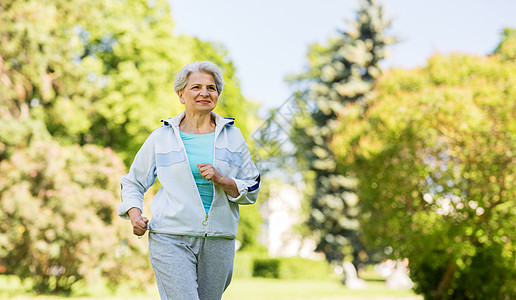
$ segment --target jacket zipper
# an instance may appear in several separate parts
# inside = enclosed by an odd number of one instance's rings
[[[208,235],[207,231],[208,219],[209,215],[207,213],[204,220],[202,223],[205,228],[204,229],[205,232],[204,235],[206,238]]]
[[[180,136],[179,127],[180,126],[175,126],[173,125],[171,126],[174,130],[174,134],[177,140],[181,143],[184,153],[186,157],[187,163],[189,167],[189,164],[188,156],[186,153],[186,149],[182,140]],[[205,219],[202,222],[202,224],[205,228],[205,236],[208,236],[207,230],[209,214],[211,212],[215,199],[215,187],[213,183],[213,195],[214,195],[212,203],[208,212],[209,213],[205,215]],[[213,153],[213,167],[215,164],[215,148],[216,141],[221,132],[223,128],[216,128],[218,127],[216,124],[214,140]],[[195,185],[195,180],[192,173],[191,178]],[[202,202],[202,198],[201,201],[201,205],[204,209]],[[198,190],[196,187],[198,194],[199,194]],[[225,123],[224,125],[221,126],[225,126]]]
[[[206,215],[204,222],[203,220],[203,225],[206,227],[205,230],[206,231],[207,231],[208,219],[209,215],[212,210],[216,198],[215,195],[215,186],[212,182],[213,196],[212,202],[208,212]],[[216,125],[215,132],[213,146],[213,159],[212,164],[215,168],[215,155],[216,141],[218,136],[222,130],[223,129],[219,129]],[[209,235],[205,231],[205,236]]]
[[[179,129],[179,127],[174,126],[173,128],[176,139],[181,143],[184,154],[185,155],[188,167],[190,166],[188,156],[186,152],[186,149],[182,140],[180,136]],[[201,206],[203,209],[204,212],[204,208],[201,197],[200,196],[199,192],[195,183],[195,178],[194,178],[192,173],[190,171],[191,178],[194,184],[194,186],[201,201]],[[205,228],[205,232],[207,228],[206,229],[207,224],[208,214],[207,215],[206,213],[205,218],[202,222],[202,224]]]
[[[188,165],[189,167],[189,161],[188,156],[186,153],[186,149],[182,140],[180,136],[179,127],[177,126],[173,126],[175,136],[180,142],[184,151]],[[207,229],[209,214],[211,212],[213,205],[214,200],[215,202],[215,198],[214,196],[213,198],[212,205],[211,205],[207,215],[206,213],[205,218],[202,222],[205,232],[205,236],[208,236]],[[217,138],[221,131],[222,130],[216,130],[218,129],[216,126],[215,131],[213,150],[213,160],[212,165],[214,165],[215,161],[215,142]],[[192,173],[191,178],[195,185],[195,180]],[[215,196],[215,187],[213,183],[213,195]],[[198,190],[196,187],[198,194],[199,194]],[[201,206],[202,204],[202,198],[201,200]]]

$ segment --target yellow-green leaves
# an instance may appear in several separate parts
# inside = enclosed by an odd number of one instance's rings
[[[511,240],[516,235],[516,210],[509,208],[516,206],[516,192],[514,180],[516,141],[516,95],[514,91],[516,72],[516,61],[506,59],[512,50],[500,46],[496,55],[481,57],[456,54],[446,56],[434,55],[424,68],[411,70],[392,70],[383,76],[377,86],[376,97],[363,115],[350,114],[340,119],[340,128],[333,141],[333,148],[343,169],[355,173],[359,182],[357,190],[361,211],[361,229],[369,245],[393,247],[396,258],[409,257],[411,275],[416,284],[416,290],[431,298],[486,298],[501,299],[515,297],[514,271],[516,246]],[[515,37],[508,35],[501,45],[510,45]]]

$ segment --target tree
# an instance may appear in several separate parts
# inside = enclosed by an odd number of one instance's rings
[[[516,93],[516,62],[513,55],[516,35],[506,33],[496,53],[487,57],[479,57],[455,54],[447,56],[434,55],[424,68],[411,70],[393,70],[383,76],[378,85],[378,97],[364,116],[356,112],[340,124],[333,146],[342,165],[357,176],[361,210],[360,225],[368,246],[381,248],[390,247],[394,248],[393,258],[409,258],[411,276],[415,283],[415,290],[429,299],[511,299],[516,297],[516,246],[514,242],[516,218],[516,194],[514,182],[516,143],[515,137]]]
[[[128,165],[150,132],[160,125],[159,121],[177,114],[183,109],[173,89],[175,75],[185,64],[196,61],[210,60],[222,68],[226,84],[216,111],[224,116],[233,117],[239,116],[244,117],[251,115],[245,106],[252,105],[241,94],[233,63],[227,59],[226,50],[222,47],[187,36],[177,36],[172,33],[173,23],[167,1],[157,1],[153,6],[147,5],[147,1],[132,1],[128,8],[119,8],[110,18],[110,24],[99,34],[90,38],[87,56],[97,56],[105,68],[94,75],[98,80],[105,83],[100,96],[92,105],[91,121],[92,127],[81,137],[86,141],[92,141],[101,145],[113,147],[116,151],[125,156],[124,160]],[[249,132],[246,119],[242,117],[242,121],[237,123],[246,136]],[[119,5],[128,5],[119,1]]]
[[[297,159],[310,170],[305,175],[306,180],[313,183],[312,191],[308,190],[310,206],[309,210],[308,227],[315,233],[318,240],[316,250],[324,252],[329,262],[341,262],[346,254],[352,254],[355,265],[359,263],[365,251],[359,236],[358,216],[359,212],[357,205],[359,200],[355,192],[356,186],[355,180],[340,169],[331,145],[338,122],[344,122],[349,110],[366,110],[371,97],[370,92],[380,71],[379,63],[385,56],[385,47],[393,40],[384,33],[389,24],[384,18],[382,6],[377,4],[377,0],[362,1],[355,21],[349,31],[340,33],[339,37],[329,40],[329,46],[313,45],[308,54],[310,65],[308,72],[297,77],[295,81],[308,86],[304,93],[307,102],[315,104],[308,118],[301,118],[294,131],[293,138],[297,148]]]
[[[3,107],[9,109],[17,117],[26,112],[28,117],[43,121],[50,134],[69,144],[77,143],[82,145],[90,143],[113,148],[128,164],[149,133],[160,125],[160,120],[171,116],[183,109],[173,91],[173,81],[176,73],[185,63],[209,59],[221,66],[227,83],[217,111],[228,116],[248,116],[250,111],[244,107],[250,104],[241,95],[233,63],[226,58],[226,52],[223,48],[185,35],[177,36],[173,34],[173,23],[167,1],[104,1],[63,0],[54,2],[22,1],[2,1],[1,21],[6,26],[1,30],[2,44],[0,49],[4,80],[0,82]],[[245,134],[250,133],[245,121],[239,124]]]
[[[97,67],[92,59],[85,59],[80,63],[76,60],[84,50],[79,33],[75,28],[86,27],[94,29],[102,24],[98,12],[104,8],[99,3],[91,1],[57,1],[50,3],[35,1],[6,1],[1,1],[0,20],[2,27],[0,31],[0,124],[9,130],[0,132],[0,159],[8,158],[15,146],[25,147],[33,139],[49,139],[48,128],[53,123],[68,125],[70,132],[75,132],[77,127],[88,127],[89,124],[84,125],[83,111],[97,90],[94,83],[88,80],[88,74]],[[56,107],[67,107],[66,113],[54,114]],[[89,18],[79,19],[79,13],[87,14]],[[69,116],[66,123],[61,119]]]

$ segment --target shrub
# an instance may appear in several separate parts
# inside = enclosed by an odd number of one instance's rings
[[[270,258],[258,253],[241,253],[236,255],[234,276],[241,278],[259,277],[287,279],[305,279],[310,280],[323,279],[327,279],[329,275],[329,263],[325,260],[314,260],[297,257]]]
[[[271,258],[258,258],[253,260],[253,277],[277,278],[279,278],[280,274],[279,269],[280,264],[280,260],[279,259]]]
[[[280,278],[285,279],[306,279],[310,280],[323,279],[327,279],[329,274],[329,263],[325,260],[315,260],[307,259],[296,257],[290,257],[288,258],[281,258],[280,263]]]
[[[148,265],[139,249],[132,244],[134,239],[129,240],[130,230],[122,230],[129,226],[117,217],[116,208],[119,202],[119,179],[124,169],[122,162],[109,148],[103,149],[92,145],[82,146],[62,146],[55,143],[37,142],[26,149],[20,149],[8,160],[0,161],[0,173],[4,175],[0,179],[0,265],[5,266],[7,274],[13,274],[32,283],[32,288],[39,293],[70,293],[73,284],[83,279],[97,279],[104,275],[112,285],[137,275],[141,279],[146,277],[139,273],[139,266]]]

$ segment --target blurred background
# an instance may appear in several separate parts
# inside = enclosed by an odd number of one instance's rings
[[[226,85],[215,112],[235,119],[252,149],[254,159],[262,173],[263,185],[257,205],[241,207],[234,278],[223,299],[516,299],[516,207],[514,179],[516,142],[516,4],[510,1],[318,1],[269,1],[103,0],[0,0],[0,299],[62,298],[159,299],[148,257],[147,242],[132,235],[131,225],[116,214],[120,201],[119,182],[144,140],[165,119],[183,110],[171,86],[177,71],[188,62],[210,60],[222,68]],[[160,185],[158,181],[146,194],[144,216]]]

